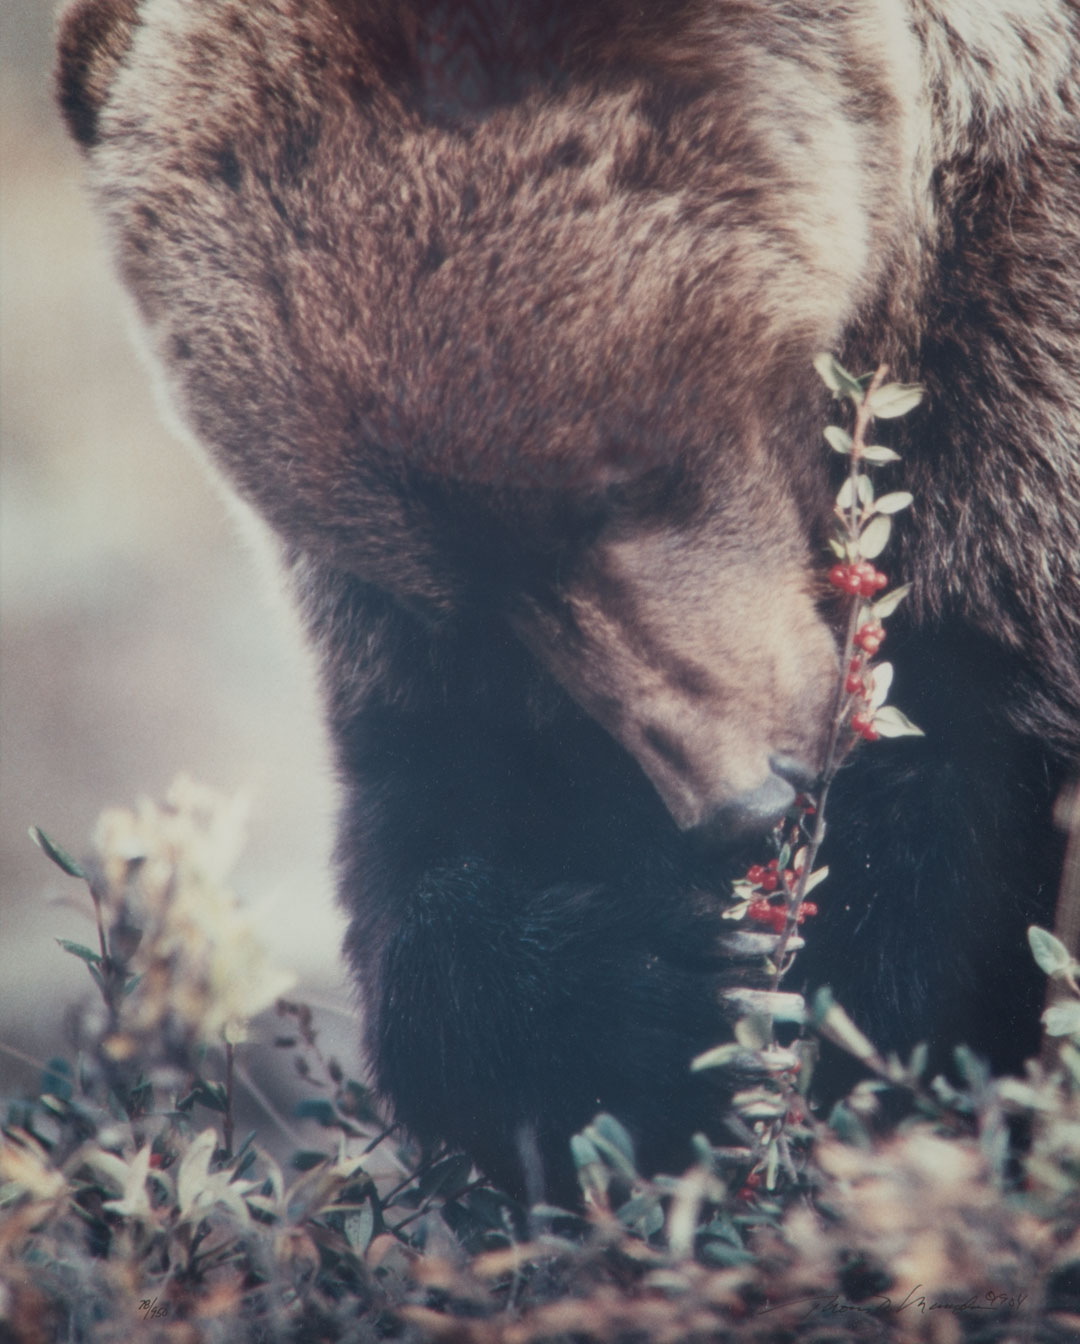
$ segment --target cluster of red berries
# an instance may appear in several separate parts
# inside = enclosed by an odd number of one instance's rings
[[[756,922],[768,924],[777,935],[785,928],[788,917],[787,904],[773,904],[769,898],[780,888],[781,876],[778,859],[772,859],[765,865],[752,865],[746,873],[746,881],[765,894],[751,902],[747,910],[748,917]],[[790,892],[802,874],[802,868],[784,869],[782,876],[786,889]],[[818,912],[815,903],[804,901],[799,910],[797,920],[800,924]]]
[[[779,862],[774,858],[765,865],[751,865],[746,874],[746,879],[752,886],[770,894],[776,891],[780,885]],[[787,869],[783,874],[789,885],[798,875],[793,870]]]
[[[866,623],[859,627],[854,637],[854,645],[872,657],[876,655],[885,637],[885,629],[880,621],[875,620]]]
[[[827,575],[831,584],[847,594],[870,598],[887,585],[888,579],[886,575],[879,571],[868,560],[852,564],[834,564]]]
[[[754,1200],[763,1180],[762,1172],[754,1171],[748,1174],[743,1184],[736,1193],[735,1199],[742,1203],[748,1203]]]
[[[880,735],[873,722],[873,714],[867,710],[862,710],[857,712],[851,717],[850,725],[853,731],[865,740],[871,742],[878,740]]]
[[[761,897],[752,902],[747,911],[747,916],[756,922],[767,925],[776,934],[782,934],[788,922],[788,910],[785,904],[774,904],[766,897]],[[799,908],[796,918],[797,924],[801,924],[808,918],[818,914],[818,906],[814,902],[804,901]]]

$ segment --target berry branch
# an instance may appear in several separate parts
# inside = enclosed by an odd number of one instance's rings
[[[777,830],[778,854],[765,865],[755,865],[732,887],[736,902],[725,917],[764,924],[780,937],[772,956],[771,992],[775,992],[794,959],[797,928],[818,909],[806,896],[827,876],[828,867],[815,870],[814,864],[826,833],[825,805],[833,779],[860,740],[922,734],[896,707],[885,703],[894,673],[890,663],[873,663],[885,637],[884,622],[909,592],[908,584],[883,593],[889,578],[872,563],[889,544],[893,516],[912,504],[912,494],[899,490],[876,498],[869,470],[899,460],[894,450],[867,442],[875,419],[898,418],[919,403],[922,391],[917,386],[885,382],[886,368],[856,379],[829,354],[815,359],[816,370],[837,399],[854,403],[854,422],[850,432],[837,425],[827,426],[823,435],[833,450],[849,458],[849,472],[835,500],[836,536],[829,542],[837,561],[829,571],[829,582],[849,599],[848,618],[829,737],[821,773],[813,793],[799,796],[795,811]]]

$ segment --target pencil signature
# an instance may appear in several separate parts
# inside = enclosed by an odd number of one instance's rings
[[[921,1284],[915,1286],[900,1300],[879,1293],[859,1303],[850,1302],[840,1294],[811,1294],[758,1308],[754,1315],[761,1315],[800,1305],[807,1306],[802,1319],[818,1316],[829,1317],[851,1313],[875,1316],[897,1315],[908,1310],[922,1314],[932,1311],[946,1311],[960,1313],[1020,1311],[1029,1297],[1026,1292],[1007,1293],[990,1290],[963,1298],[932,1300],[923,1292]]]

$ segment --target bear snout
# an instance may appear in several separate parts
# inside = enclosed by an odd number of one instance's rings
[[[731,847],[769,831],[793,805],[799,792],[811,788],[817,777],[818,740],[798,744],[799,755],[771,748],[768,737],[751,731],[738,706],[726,702],[726,697],[691,705],[667,698],[661,703],[652,698],[646,709],[631,697],[621,703],[615,715],[606,715],[604,706],[593,705],[594,712],[635,759],[652,784],[678,827],[696,844],[709,851]]]
[[[746,840],[751,840],[772,829],[793,806],[799,792],[812,788],[816,777],[814,771],[802,761],[786,755],[774,754],[769,760],[770,772],[760,784],[716,808],[688,832],[690,840],[705,852],[725,849]]]

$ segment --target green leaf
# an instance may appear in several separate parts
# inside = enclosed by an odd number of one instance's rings
[[[871,445],[862,449],[858,460],[875,465],[883,465],[900,460],[900,455],[891,449],[880,445]]]
[[[929,1045],[925,1042],[921,1042],[913,1048],[907,1067],[909,1077],[915,1080],[920,1079],[925,1071],[929,1060]]]
[[[290,1164],[295,1170],[308,1171],[327,1161],[327,1154],[313,1150],[296,1150],[290,1158]]]
[[[1052,933],[1038,926],[1030,926],[1027,931],[1029,944],[1034,958],[1040,968],[1047,976],[1054,977],[1063,975],[1071,971],[1073,964],[1073,959],[1067,947]]]
[[[732,1106],[741,1117],[751,1123],[758,1120],[778,1119],[787,1112],[787,1101],[782,1095],[765,1086],[747,1088],[736,1092],[732,1098]]]
[[[894,673],[893,665],[888,662],[883,662],[876,665],[872,670],[872,687],[868,706],[871,711],[877,711],[883,707],[892,684]]]
[[[31,826],[28,831],[31,838],[56,865],[69,875],[84,880],[88,880],[88,876],[84,868],[61,847],[54,842],[39,828],[35,826]]]
[[[593,1142],[582,1134],[575,1134],[570,1141],[572,1155],[579,1184],[584,1192],[595,1197],[603,1197],[610,1182],[611,1174]]]
[[[606,1113],[599,1113],[588,1128],[593,1141],[615,1151],[633,1168],[635,1159],[633,1142],[628,1132],[616,1118]]]
[[[922,386],[915,384],[887,383],[875,390],[869,397],[869,410],[874,417],[880,419],[889,419],[903,416],[919,404],[923,397]]]
[[[834,538],[830,538],[828,544],[830,549],[837,558],[841,560],[846,560],[847,556],[847,548],[844,543]]]
[[[570,1139],[571,1152],[575,1165],[579,1169],[601,1162],[600,1155],[593,1142],[582,1134],[575,1134]]]
[[[1070,1000],[1050,1006],[1041,1016],[1047,1033],[1052,1036],[1076,1035],[1080,1034],[1080,1000]]]
[[[871,615],[878,620],[882,620],[891,615],[908,595],[911,589],[911,584],[905,584],[885,594],[871,605]]]
[[[62,1101],[70,1100],[73,1090],[73,1079],[70,1063],[62,1057],[53,1057],[48,1061],[42,1074],[39,1091],[57,1098]]]
[[[846,455],[851,453],[853,445],[852,436],[840,426],[830,425],[825,428],[823,432],[825,438],[831,448],[838,453]]]
[[[813,360],[813,366],[828,388],[838,398],[847,397],[859,405],[863,399],[863,389],[857,378],[844,369],[831,353],[819,353]]]
[[[873,502],[874,493],[872,483],[868,476],[862,475],[853,478],[849,476],[842,485],[836,499],[837,506],[844,511],[850,508],[854,497],[865,506],[870,506]]]
[[[343,1230],[350,1247],[355,1254],[362,1256],[371,1242],[376,1226],[376,1215],[373,1207],[369,1201],[360,1212],[345,1216]]]
[[[859,552],[864,559],[871,560],[880,555],[888,543],[891,533],[891,520],[887,516],[878,514],[873,517],[860,534],[858,544]]]
[[[422,1198],[427,1198],[437,1193],[450,1194],[467,1184],[472,1170],[471,1159],[462,1154],[453,1154],[435,1163],[424,1175],[419,1183],[418,1189]]]
[[[81,959],[89,965],[94,966],[100,965],[102,960],[100,954],[85,946],[62,938],[56,938],[57,943],[68,953]]]
[[[877,1053],[873,1045],[836,1001],[828,987],[822,987],[815,995],[812,1007],[812,1023],[819,1032],[846,1052],[863,1061],[876,1057]]]
[[[690,1066],[691,1072],[696,1072],[712,1068],[723,1067],[729,1067],[737,1061],[746,1058],[747,1052],[746,1047],[738,1043],[729,1043],[714,1047],[700,1054],[693,1059]]]
[[[892,705],[884,705],[874,714],[873,723],[880,736],[888,738],[896,738],[906,736],[925,736],[924,732],[907,718],[900,709]]]
[[[879,498],[876,505],[877,512],[885,514],[895,514],[907,508],[912,504],[914,497],[909,491],[895,491],[887,494]]]
[[[322,1126],[328,1128],[336,1127],[340,1124],[340,1120],[330,1102],[323,1098],[312,1097],[302,1099],[295,1104],[294,1115],[300,1119],[312,1119]]]
[[[196,1079],[188,1093],[176,1103],[178,1110],[189,1110],[193,1104],[197,1102],[208,1109],[225,1114],[228,1110],[227,1094],[222,1084]]]
[[[811,873],[807,878],[803,892],[804,896],[808,895],[821,883],[826,880],[829,874],[829,866],[825,865]]]
[[[749,1264],[755,1260],[755,1256],[747,1250],[728,1245],[722,1241],[710,1239],[702,1242],[695,1250],[695,1255],[707,1264],[720,1268],[734,1268]]]
[[[763,1050],[772,1042],[772,1023],[768,1016],[758,1013],[749,1013],[739,1018],[734,1027],[733,1032],[737,1043],[745,1050]]]
[[[959,1045],[954,1048],[953,1058],[962,1079],[969,1089],[981,1090],[986,1088],[990,1081],[990,1073],[988,1065],[966,1045]]]

